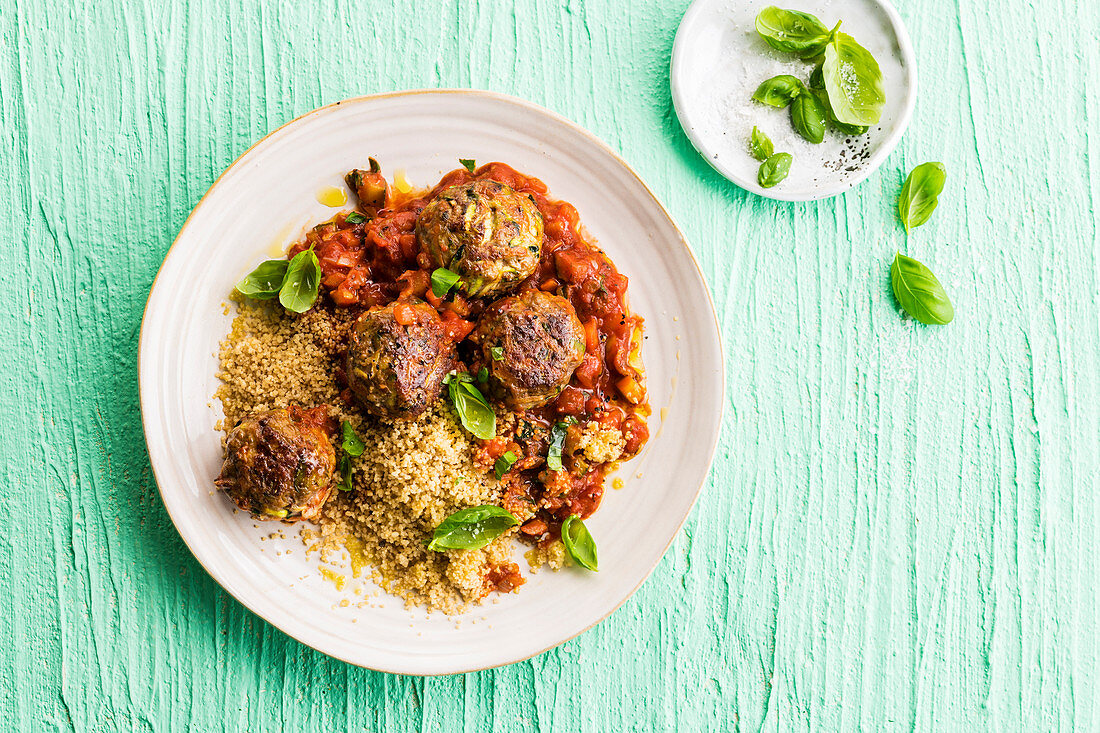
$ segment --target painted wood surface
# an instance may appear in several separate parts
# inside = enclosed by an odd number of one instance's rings
[[[0,223],[8,234],[0,252],[5,317],[0,323],[4,489],[9,509],[0,544],[0,720],[22,730],[829,730],[1100,730],[1100,602],[1100,255],[1097,202],[1100,192],[1100,5],[1078,0],[903,0],[899,5],[916,45],[922,87],[913,124],[897,152],[863,186],[833,201],[791,205],[756,199],[721,179],[693,152],[674,116],[666,80],[672,39],[686,0],[319,2],[0,1]],[[694,245],[714,294],[729,359],[725,426],[712,476],[689,522],[643,590],[605,623],[560,648],[509,668],[446,678],[401,678],[349,667],[291,641],[227,597],[191,558],[162,508],[145,453],[138,406],[135,353],[143,305],[159,264],[184,219],[219,172],[265,132],[321,104],[364,93],[431,86],[486,88],[526,97],[578,121],[622,153],[663,199]],[[900,317],[889,292],[888,263],[899,246],[930,265],[949,288],[959,314],[952,325],[934,330]],[[950,177],[937,214],[905,244],[892,207],[906,170],[925,160],[944,160]]]

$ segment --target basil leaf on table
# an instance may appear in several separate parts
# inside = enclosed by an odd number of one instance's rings
[[[752,156],[757,160],[762,162],[774,154],[774,146],[770,138],[757,127],[755,125],[752,130],[750,142],[750,148]]]
[[[508,451],[497,458],[494,464],[494,472],[497,479],[501,479],[512,467],[519,459],[513,451]]]
[[[798,11],[786,10],[772,6],[764,9],[758,14],[755,23],[757,31],[770,46],[776,50],[797,54],[802,57],[810,57],[819,54],[830,39],[830,30],[815,16]]]
[[[762,82],[752,96],[754,100],[774,107],[781,108],[788,106],[794,99],[802,93],[805,88],[802,82],[796,77],[789,75],[778,75]]]
[[[567,553],[573,561],[589,570],[598,571],[598,563],[596,546],[593,538],[578,515],[569,516],[561,526],[561,537]]]
[[[766,188],[774,187],[787,177],[793,158],[789,153],[781,152],[771,156],[761,163],[758,173],[758,182],[761,187]]]
[[[817,144],[822,142],[825,134],[826,116],[826,110],[815,94],[811,91],[807,90],[793,100],[790,109],[792,127],[804,138],[812,143]]]
[[[287,269],[286,276],[279,293],[279,301],[286,309],[296,313],[303,313],[311,307],[317,298],[321,272],[318,258],[312,249],[307,249],[297,254],[290,262]]]
[[[519,524],[519,520],[507,510],[495,505],[482,505],[461,510],[449,516],[434,530],[432,538],[427,545],[428,550],[439,551],[451,549],[477,549],[483,547],[509,529]]]
[[[550,433],[550,441],[546,461],[547,467],[553,471],[563,471],[562,454],[567,433],[568,423],[564,422],[556,422],[552,427]]]
[[[268,260],[262,263],[244,278],[236,284],[236,290],[247,297],[260,300],[270,299],[278,296],[286,274],[289,263],[285,258],[280,260]]]
[[[431,276],[431,288],[434,295],[438,298],[444,298],[460,279],[460,275],[446,268],[441,267],[434,270]]]
[[[928,267],[915,259],[902,255],[898,252],[891,266],[891,283],[894,294],[902,308],[917,320],[927,325],[944,325],[951,322],[954,316],[953,307],[942,285]]]
[[[872,55],[849,35],[840,32],[834,33],[825,49],[825,55],[822,71],[823,79],[833,113],[838,122],[850,125],[873,125],[879,122],[885,99],[882,75],[878,64]]]
[[[480,439],[489,439],[496,436],[496,424],[495,413],[482,394],[470,381],[469,375],[456,376],[447,383],[449,397],[463,427],[476,437]]]
[[[938,196],[945,186],[946,174],[944,165],[939,162],[926,162],[914,168],[907,178],[900,194],[898,205],[899,215],[907,234],[912,228],[925,224],[938,205]]]

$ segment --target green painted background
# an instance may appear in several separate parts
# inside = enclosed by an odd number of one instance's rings
[[[1100,252],[1097,201],[1100,196],[1100,10],[1093,0],[902,0],[900,8],[916,44],[922,86],[912,127],[880,172],[840,199],[783,205],[747,195],[712,172],[692,150],[676,121],[666,81],[671,42],[686,0],[414,2],[273,1],[264,3],[0,0],[0,253],[4,523],[0,536],[0,720],[25,730],[706,730],[1100,729],[1100,601]],[[597,629],[533,660],[495,671],[437,679],[401,678],[349,667],[293,642],[226,596],[190,557],[163,509],[145,456],[135,368],[140,318],[155,272],[180,225],[218,173],[265,132],[322,104],[363,93],[430,86],[481,87],[522,96],[568,116],[603,138],[637,169],[684,227],[713,289],[727,351],[726,423],[711,479],[685,528],[643,590]],[[936,330],[899,318],[889,292],[887,265],[902,239],[892,206],[906,169],[927,159],[944,160],[950,175],[939,211],[907,246],[940,275],[957,305],[956,323]]]

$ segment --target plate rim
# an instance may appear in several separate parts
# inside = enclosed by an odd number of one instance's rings
[[[553,111],[522,98],[488,90],[460,88],[419,88],[350,97],[323,105],[285,122],[254,142],[219,174],[194,206],[166,251],[150,286],[141,320],[137,360],[137,370],[143,437],[149,462],[162,504],[177,533],[195,560],[218,586],[246,609],[280,632],[306,646],[328,656],[358,667],[386,673],[413,676],[439,676],[476,672],[521,662],[544,653],[574,639],[607,619],[633,596],[650,577],[682,530],[710,477],[724,420],[727,382],[725,364],[726,360],[720,322],[706,278],[695,254],[683,231],[650,187],[618,153],[600,138],[575,122]],[[166,264],[176,246],[187,231],[196,215],[225,177],[243,166],[259,147],[292,126],[296,126],[350,103],[368,103],[388,99],[431,94],[450,96],[473,96],[513,105],[547,116],[590,140],[635,179],[676,232],[703,286],[702,290],[709,307],[718,356],[717,370],[721,389],[716,424],[708,450],[707,467],[684,512],[661,552],[632,589],[604,614],[582,629],[541,649],[492,664],[475,667],[434,672],[393,669],[370,665],[334,650],[321,649],[275,622],[228,587],[216,572],[206,565],[184,533],[166,498],[160,474],[149,444],[150,427],[146,402],[150,399],[142,361],[151,337],[146,327],[150,312],[150,303]]]
[[[669,81],[673,105],[682,130],[697,153],[719,174],[742,189],[768,199],[792,202],[816,201],[839,196],[863,182],[877,171],[898,146],[911,121],[915,108],[918,84],[915,51],[906,26],[898,11],[889,0],[864,0],[879,7],[889,19],[907,72],[906,76],[908,91],[899,120],[882,145],[869,162],[858,174],[846,179],[838,185],[807,194],[789,194],[775,188],[763,188],[753,180],[743,178],[731,167],[713,157],[714,152],[691,125],[690,105],[684,99],[685,93],[678,81],[677,66],[688,45],[686,28],[704,8],[718,0],[693,0],[678,24],[670,57]]]

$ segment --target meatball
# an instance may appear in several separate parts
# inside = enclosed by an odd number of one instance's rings
[[[513,410],[527,410],[550,402],[569,381],[585,355],[585,333],[572,305],[564,298],[537,290],[530,290],[497,301],[484,311],[478,323],[477,334],[484,362],[488,369],[491,393]]]
[[[456,367],[455,344],[446,334],[443,323],[436,310],[424,302],[413,300],[397,302],[365,312],[353,323],[349,340],[346,371],[349,386],[366,410],[380,417],[414,419],[424,412],[431,403],[441,395],[444,376]]]
[[[532,196],[520,194],[500,182],[480,180],[446,188],[423,209],[417,220],[416,231],[421,247],[437,267],[446,267],[462,277],[457,287],[471,296],[488,296],[509,291],[534,272],[539,262],[543,236],[543,220]]]
[[[335,453],[329,434],[331,426],[327,405],[305,410],[293,406],[254,414],[241,420],[228,436],[224,463],[215,485],[232,499],[240,509],[259,519],[274,519],[292,522],[300,518],[312,521],[317,518],[332,489],[335,464]]]

